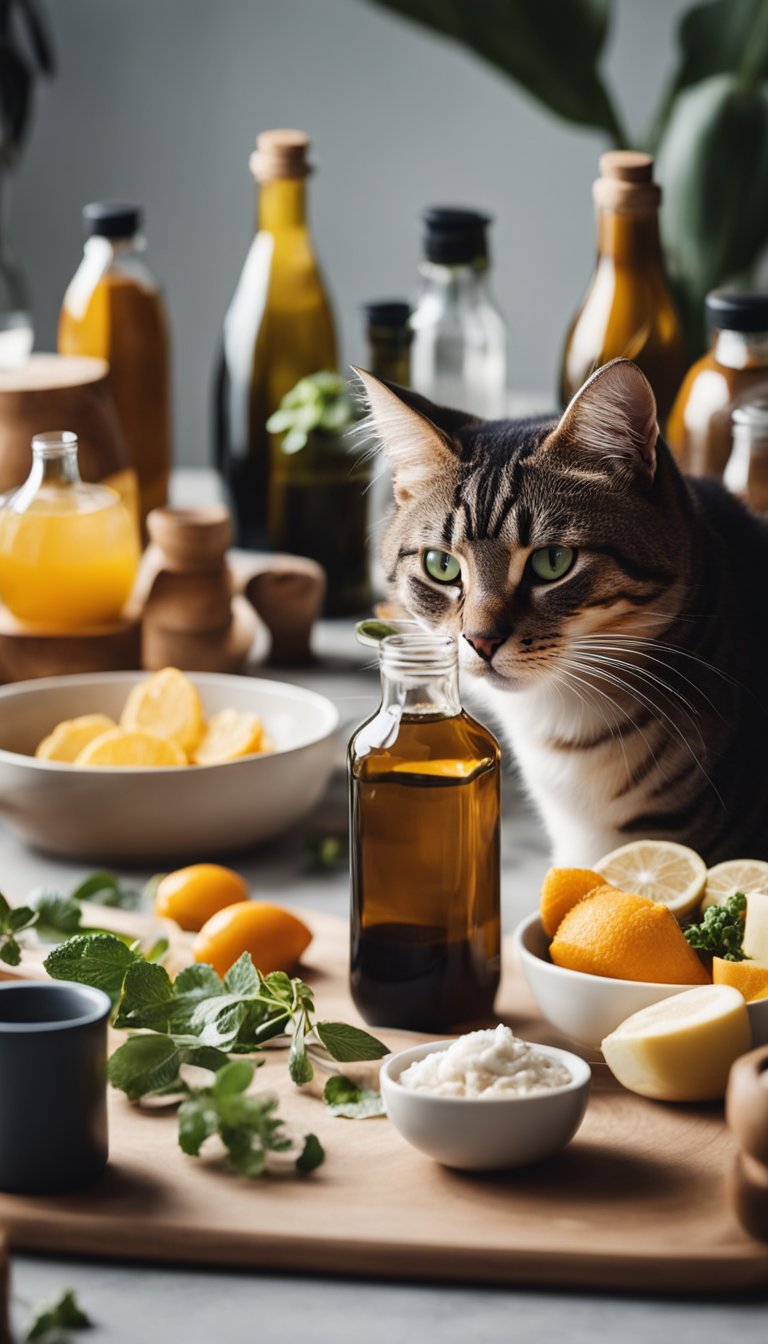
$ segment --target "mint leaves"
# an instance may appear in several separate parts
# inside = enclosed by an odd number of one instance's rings
[[[127,945],[115,935],[104,932],[72,937],[51,951],[44,961],[45,968],[52,978],[81,983],[105,990],[115,1004],[119,1000],[128,967],[142,959],[141,954]]]
[[[79,1305],[74,1291],[66,1288],[53,1301],[40,1304],[35,1309],[34,1316],[26,1337],[27,1341],[35,1341],[58,1337],[62,1331],[86,1329],[92,1327],[92,1322]]]
[[[380,1092],[372,1089],[358,1087],[354,1081],[343,1075],[333,1075],[326,1083],[323,1095],[324,1101],[334,1116],[351,1119],[363,1119],[384,1116],[386,1113]]]
[[[0,961],[11,966],[18,966],[21,960],[21,947],[15,935],[19,932],[36,924],[38,917],[38,913],[26,906],[12,907],[0,892]]]
[[[283,1120],[276,1114],[278,1101],[273,1097],[248,1094],[255,1070],[254,1063],[240,1060],[226,1064],[217,1071],[212,1086],[200,1089],[189,1089],[189,1095],[179,1108],[179,1144],[185,1153],[198,1157],[204,1142],[214,1134],[218,1135],[226,1150],[229,1165],[240,1174],[252,1178],[264,1175],[270,1153],[293,1154],[294,1144],[283,1133]],[[309,1134],[304,1137],[300,1151],[293,1156],[293,1165],[298,1172],[307,1173],[322,1163],[325,1153],[316,1136]]]
[[[698,951],[733,962],[739,962],[746,959],[743,949],[744,926],[747,904],[746,896],[738,891],[723,905],[713,905],[708,907],[700,924],[691,926],[684,930],[684,935],[691,947]]]

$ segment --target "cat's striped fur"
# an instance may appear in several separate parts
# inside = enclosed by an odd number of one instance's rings
[[[440,408],[362,374],[376,427],[392,464],[397,502],[384,536],[383,557],[393,600],[427,626],[451,633],[460,641],[462,667],[478,678],[480,692],[515,751],[525,782],[542,814],[557,863],[587,865],[618,844],[640,836],[668,837],[691,845],[711,863],[732,856],[768,857],[768,561],[768,526],[712,482],[682,477],[657,430],[652,389],[633,364],[618,360],[596,373],[559,421],[483,422]],[[529,559],[535,549],[551,546],[570,547],[577,553],[571,571],[555,582],[537,582]],[[462,573],[456,583],[439,583],[425,571],[424,554],[435,547],[457,557]]]

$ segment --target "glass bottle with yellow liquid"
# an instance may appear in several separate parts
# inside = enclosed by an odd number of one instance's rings
[[[618,356],[633,360],[646,375],[654,390],[662,425],[665,421],[687,367],[683,332],[663,267],[658,217],[662,189],[653,181],[653,160],[650,155],[631,151],[613,151],[600,156],[600,178],[594,183],[593,194],[598,211],[598,254],[595,272],[585,297],[569,329],[562,360],[560,394],[564,406],[597,368]]]
[[[83,258],[65,294],[59,319],[58,348],[60,354],[96,356],[107,360],[110,367],[110,380],[119,419],[132,464],[138,474],[142,528],[148,512],[167,503],[171,458],[169,335],[165,308],[158,285],[143,259],[142,212],[137,206],[119,203],[97,202],[85,206],[83,213],[87,234]]]
[[[0,600],[17,620],[51,633],[77,631],[114,625],[119,619],[136,577],[140,555],[137,525],[119,495],[108,487],[82,482],[77,464],[78,437],[64,430],[37,435],[32,441],[33,465],[27,481],[3,501],[0,510]]]
[[[349,746],[352,909],[351,950],[351,989],[356,1006],[369,1024],[438,1032],[480,1020],[491,1014],[500,974],[500,877],[499,873],[500,751],[492,734],[463,711],[459,697],[457,651],[454,641],[421,633],[390,635],[379,646],[383,698],[377,713],[356,731]]]
[[[276,543],[269,522],[270,481],[275,454],[280,452],[279,437],[266,431],[266,422],[298,380],[319,370],[336,370],[336,343],[333,319],[307,226],[306,179],[311,170],[307,158],[310,140],[303,131],[277,130],[260,133],[250,166],[260,188],[258,228],[224,321],[215,392],[214,432],[216,461],[225,481],[236,525],[236,540],[243,546],[261,547]]]

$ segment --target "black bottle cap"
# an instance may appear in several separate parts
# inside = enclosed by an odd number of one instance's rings
[[[121,239],[131,237],[139,231],[143,222],[143,207],[128,203],[107,201],[89,203],[83,209],[83,217],[87,235]]]
[[[413,307],[407,302],[402,300],[369,301],[361,306],[369,333],[374,332],[381,333],[390,343],[400,345],[409,345],[414,337],[409,323]]]
[[[716,290],[707,294],[705,302],[707,318],[712,328],[746,332],[761,332],[768,331],[768,293],[742,292],[723,290]]]
[[[488,259],[487,229],[493,218],[486,214],[466,209],[445,207],[432,207],[425,210],[422,217],[426,226],[424,249],[427,260],[440,264],[451,265],[469,264]]]

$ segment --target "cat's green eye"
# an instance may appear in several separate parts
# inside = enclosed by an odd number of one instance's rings
[[[575,559],[575,550],[569,547],[555,546],[548,546],[535,551],[530,555],[530,566],[536,578],[543,582],[553,582],[562,578],[570,571]]]
[[[423,563],[425,571],[433,580],[443,583],[455,583],[460,579],[461,571],[459,560],[448,552],[438,549],[430,549],[424,554]]]

